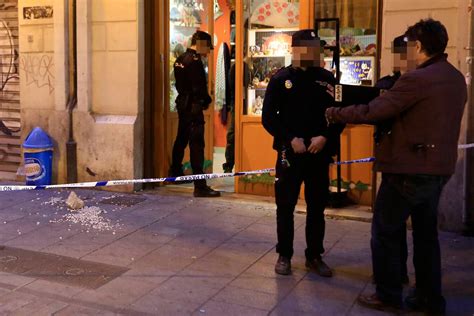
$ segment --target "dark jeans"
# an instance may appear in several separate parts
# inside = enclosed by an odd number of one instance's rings
[[[325,226],[324,211],[329,195],[329,163],[330,159],[320,154],[288,154],[287,157],[291,167],[283,168],[281,162],[281,154],[278,155],[276,166],[275,195],[277,208],[277,227],[278,243],[275,250],[284,257],[291,258],[293,254],[294,226],[294,211],[300,191],[301,184],[304,182],[305,186],[305,198],[307,206],[306,228],[305,232],[307,247],[305,253],[306,259],[311,260],[320,257],[324,250],[323,243],[325,231]]]
[[[395,174],[383,173],[382,182],[377,196],[372,225],[372,237],[371,242],[373,265],[377,295],[383,302],[399,304],[402,300],[402,276],[403,270],[401,257],[403,256],[403,240],[406,235],[405,221],[411,215],[413,230],[414,256],[413,260],[416,274],[416,284],[417,292],[427,299],[430,304],[445,304],[441,292],[441,264],[437,225],[438,205],[441,192],[448,179],[446,176]]]
[[[202,113],[195,115],[185,112],[178,112],[179,118],[177,135],[172,152],[172,160],[171,169],[175,175],[182,173],[182,163],[186,146],[189,144],[190,150],[190,160],[193,174],[203,174],[204,154],[205,141],[204,138],[204,123],[205,125],[204,117]],[[194,183],[195,187],[201,187],[206,186],[206,180],[196,180]]]
[[[233,106],[230,111],[231,115],[230,120],[228,124],[226,139],[226,144],[225,155],[226,161],[223,166],[224,171],[225,170],[232,170],[234,166],[235,160],[235,111]]]

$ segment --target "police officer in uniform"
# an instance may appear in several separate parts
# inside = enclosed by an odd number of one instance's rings
[[[177,137],[174,143],[172,154],[172,163],[169,171],[170,176],[183,176],[182,163],[185,149],[189,142],[190,150],[190,157],[193,174],[203,174],[204,152],[205,141],[204,140],[204,118],[203,111],[207,109],[212,100],[208,93],[207,82],[204,66],[201,58],[206,56],[212,48],[212,37],[207,33],[202,31],[198,31],[192,36],[191,45],[186,52],[177,58],[174,67],[174,72],[178,94],[176,101],[176,106],[178,113],[179,120]],[[216,197],[220,196],[220,192],[214,190],[207,185],[205,180],[194,180],[194,197]]]
[[[293,52],[292,65],[282,69],[272,77],[267,88],[263,106],[262,121],[264,127],[274,138],[273,147],[278,153],[276,166],[275,194],[277,209],[277,230],[278,242],[276,247],[279,257],[275,267],[275,273],[286,275],[291,273],[291,260],[293,253],[294,225],[294,211],[299,195],[301,184],[305,184],[305,198],[307,206],[306,233],[306,266],[320,275],[326,277],[332,277],[332,271],[320,257],[324,252],[323,242],[325,231],[324,212],[329,193],[329,165],[339,145],[339,137],[344,125],[327,125],[324,117],[325,109],[334,105],[332,94],[336,81],[332,73],[321,67],[324,63],[321,46],[325,43],[320,41],[313,30],[299,30],[292,36],[292,48]]]

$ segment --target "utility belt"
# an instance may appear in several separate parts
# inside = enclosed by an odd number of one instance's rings
[[[207,109],[209,105],[203,100],[194,100],[194,96],[190,93],[186,94],[180,93],[176,99],[176,107],[179,113],[180,112],[184,112],[192,114],[199,114],[203,111]]]

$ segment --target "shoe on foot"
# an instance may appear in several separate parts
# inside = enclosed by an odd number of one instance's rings
[[[280,255],[275,265],[275,271],[277,274],[284,275],[289,275],[291,272],[291,260],[288,258]]]
[[[208,186],[204,186],[206,187],[195,187],[194,190],[194,194],[193,192],[194,197],[220,197],[221,195],[222,194],[218,191],[214,190]]]
[[[405,299],[405,304],[408,309],[414,311],[423,311],[429,315],[445,315],[446,305],[445,299],[442,297],[438,297],[437,299],[429,300],[427,298],[414,288],[410,292],[410,293]]]
[[[316,258],[311,260],[306,259],[306,267],[312,270],[322,277],[332,277],[333,273],[330,267],[320,258]]]
[[[227,162],[222,165],[222,166],[224,173],[232,173],[233,166],[229,165]]]
[[[357,300],[360,305],[371,309],[388,312],[397,314],[401,312],[402,311],[401,304],[392,304],[384,302],[378,298],[377,294],[375,293],[371,295],[359,295],[358,299]]]

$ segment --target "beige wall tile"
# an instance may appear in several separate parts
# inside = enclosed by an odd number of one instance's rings
[[[137,47],[137,27],[136,22],[114,22],[107,24],[107,49],[110,51],[136,51]]]
[[[138,89],[138,64],[136,52],[110,52],[106,53],[100,52],[95,52],[92,57],[92,104],[93,112],[99,114],[137,115]]]
[[[19,44],[21,53],[39,52],[43,52],[44,48],[44,40],[43,27],[39,26],[23,26],[20,30]]]
[[[97,24],[93,24],[91,28],[92,32],[91,36],[92,38],[92,50],[95,51],[105,51],[107,48],[107,39],[106,24],[104,23],[99,23]]]
[[[54,27],[52,26],[45,26],[43,30],[44,30],[44,51],[46,52],[50,52],[50,53],[54,52],[55,48],[54,37]]]
[[[105,21],[133,21],[137,19],[137,0],[91,0],[92,8],[92,22]]]

